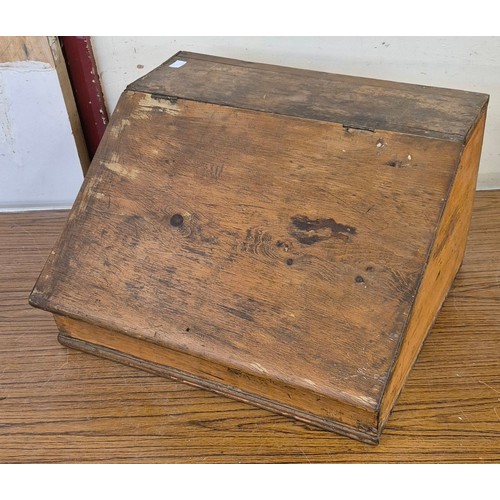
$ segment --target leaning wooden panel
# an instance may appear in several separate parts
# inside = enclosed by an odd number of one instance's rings
[[[409,98],[420,111],[434,101],[467,102],[464,113],[447,128],[447,111],[433,110],[430,128],[423,120],[417,133],[408,133],[408,125],[388,130],[354,128],[335,121],[336,113],[350,110],[325,91],[321,99],[329,119],[316,120],[308,94],[284,93],[280,70],[270,67],[281,87],[270,110],[250,109],[253,97],[220,104],[220,89],[209,80],[200,85],[206,72],[199,70],[200,98],[188,84],[189,99],[162,91],[129,90],[123,93],[66,226],[31,295],[30,303],[57,314],[62,342],[169,376],[181,373],[184,380],[370,442],[377,442],[381,429],[458,267],[454,259],[432,257],[454,243],[454,257],[462,260],[484,122],[474,127],[486,105],[487,97],[458,91],[425,90],[421,101],[414,86],[408,86]],[[388,92],[399,92],[388,117],[404,96],[405,85],[359,81],[346,77],[355,92],[383,94],[389,106]],[[181,78],[179,71],[193,65],[186,78],[189,84],[196,77],[198,56],[183,56],[183,66],[165,64],[157,71],[167,89]],[[426,306],[431,268],[446,278]],[[261,74],[244,73],[247,88],[256,90]],[[214,59],[217,74],[232,64]],[[366,109],[366,101],[357,109],[353,104],[352,117]]]

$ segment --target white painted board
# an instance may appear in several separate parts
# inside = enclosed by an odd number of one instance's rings
[[[83,177],[75,143],[56,71],[53,67],[46,63],[33,61],[19,61],[0,64],[0,211],[11,211],[40,209],[67,208],[71,206],[81,185]]]

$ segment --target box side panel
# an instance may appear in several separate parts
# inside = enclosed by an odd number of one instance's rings
[[[486,112],[483,112],[462,154],[458,170],[453,184],[437,231],[428,262],[411,313],[406,333],[401,345],[381,402],[380,419],[380,427],[383,428],[426,337],[443,303],[463,260],[471,217],[486,116]]]
[[[156,373],[160,375],[203,388],[289,416],[316,426],[374,444],[378,441],[375,412],[348,405],[313,392],[282,384],[193,356],[152,344],[112,331],[58,315],[54,315],[60,332],[59,340],[65,345],[86,351]]]
[[[423,136],[449,139],[463,142],[488,97],[483,94],[415,85],[252,63],[185,52],[181,52],[159,67],[130,85],[128,89],[144,92],[278,114],[335,122],[349,127],[373,130],[386,130]]]

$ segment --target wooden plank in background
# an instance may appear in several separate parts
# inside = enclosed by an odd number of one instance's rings
[[[82,169],[84,173],[87,171],[90,161],[73,93],[66,66],[57,37],[53,36],[45,37],[16,36],[14,37],[0,37],[0,63],[23,61],[37,61],[46,63],[56,69],[62,93],[69,119]]]
[[[20,61],[37,61],[44,62],[53,66],[53,59],[52,52],[46,36],[16,36],[14,37],[0,37],[0,63]]]
[[[74,94],[58,37],[52,36],[48,38],[53,57],[53,64],[57,72],[62,92],[76,145],[83,173],[86,174],[90,164],[90,159],[87,144],[84,136],[79,113],[77,108]]]
[[[470,236],[463,266],[401,395],[378,446],[366,445],[341,436],[311,428],[281,416],[208,392],[170,381],[109,361],[65,348],[57,343],[57,330],[51,315],[29,307],[27,298],[39,272],[62,228],[67,212],[44,212],[0,215],[0,462],[9,462],[408,462],[500,462],[500,226],[500,191],[477,192]]]

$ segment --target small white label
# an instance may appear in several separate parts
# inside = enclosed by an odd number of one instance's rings
[[[186,64],[187,61],[179,60],[177,60],[170,64],[169,67],[174,68],[179,68]]]

